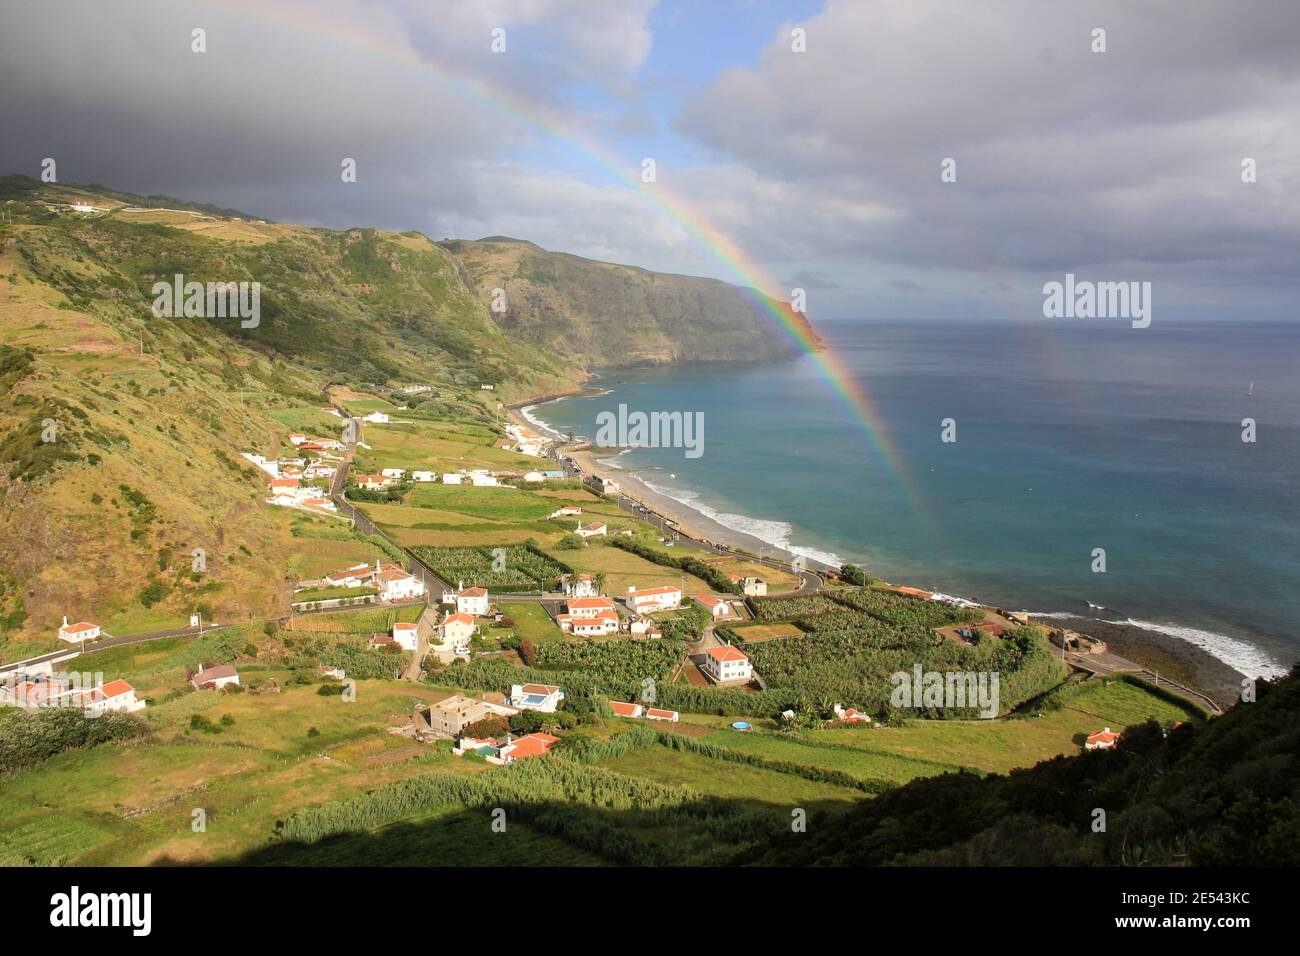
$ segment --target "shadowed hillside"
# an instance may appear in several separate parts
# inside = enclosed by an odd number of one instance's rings
[[[789,339],[773,332],[774,318],[755,301],[754,294],[718,280],[650,272],[636,267],[599,262],[567,254],[547,251],[532,243],[503,237],[493,237],[477,241],[452,241],[441,244],[463,262],[467,277],[485,303],[497,287],[505,290],[508,310],[495,316],[497,323],[529,342],[569,357],[578,364],[613,366],[699,361],[761,360],[791,356],[796,351]],[[763,299],[797,325],[807,328],[807,321],[782,302]]]
[[[1153,723],[1128,730],[1117,749],[1056,758],[1004,776],[949,775],[917,780],[862,804],[827,827],[811,822],[807,834],[785,836],[766,847],[746,852],[738,862],[765,865],[1215,865],[1228,866],[1300,864],[1300,681],[1295,670],[1284,680],[1258,685],[1258,702],[1235,706],[1225,715],[1202,725],[1182,725],[1165,736]],[[1105,832],[1092,831],[1097,809],[1105,810]]]

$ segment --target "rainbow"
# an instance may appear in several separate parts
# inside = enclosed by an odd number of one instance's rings
[[[330,16],[325,9],[299,5],[299,14],[287,15],[282,5],[270,10],[256,0],[244,0],[250,16],[293,30],[307,31],[337,46],[436,78],[461,95],[546,134],[587,156],[628,186],[682,230],[724,269],[783,334],[814,363],[818,372],[855,421],[871,447],[919,515],[922,510],[903,459],[870,394],[848,372],[839,356],[817,338],[809,325],[785,303],[761,290],[781,288],[731,238],[660,184],[645,184],[639,178],[639,166],[623,161],[602,144],[564,124],[542,108],[505,91],[495,89],[476,79],[454,74],[425,59],[409,47],[365,31],[364,25]],[[228,13],[231,6],[219,3],[213,9]]]

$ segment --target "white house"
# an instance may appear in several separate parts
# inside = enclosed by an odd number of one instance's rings
[[[495,487],[499,486],[499,482],[496,476],[480,471],[475,471],[470,473],[469,477],[471,482],[474,486],[485,487]]]
[[[382,599],[388,601],[408,600],[417,597],[425,592],[425,584],[399,567],[394,565],[378,571],[375,576],[375,584],[380,590]]]
[[[745,596],[767,596],[767,584],[764,579],[754,576],[748,576],[742,577],[736,576],[732,579],[742,584],[742,590]]]
[[[567,597],[593,597],[598,596],[598,591],[592,574],[584,574],[572,575],[566,574],[561,576],[561,590]]]
[[[558,686],[530,683],[512,685],[510,705],[516,708],[532,710],[548,713],[554,713],[560,701],[564,699],[564,693]]]
[[[732,615],[732,609],[729,603],[723,599],[712,595],[697,595],[694,600],[708,611],[715,620]]]
[[[131,713],[142,709],[146,706],[145,701],[137,701],[134,688],[126,680],[118,679],[92,689],[82,697],[86,717],[95,717],[111,711]]]
[[[455,472],[448,472],[443,474],[441,480],[443,484],[454,485],[462,484],[464,480],[467,476],[463,473]]]
[[[362,563],[345,570],[327,574],[324,579],[327,586],[340,587],[357,587],[371,582],[374,572],[369,564]]]
[[[483,616],[487,614],[490,602],[490,595],[486,589],[478,587],[458,590],[456,600],[457,612],[476,616]]]
[[[291,443],[296,446],[303,444],[309,440],[309,436],[303,433],[293,433],[288,436]]]
[[[1110,731],[1109,727],[1105,727],[1103,731],[1094,733],[1089,736],[1085,744],[1085,750],[1108,750],[1116,747],[1121,734]]]
[[[682,596],[682,589],[676,586],[667,585],[641,590],[629,587],[626,600],[627,606],[638,614],[642,614],[658,611],[674,609],[680,607]]]
[[[653,708],[647,708],[645,712],[646,719],[653,720],[663,720],[671,722],[679,722],[680,717],[679,712],[670,710]]]
[[[418,647],[418,629],[415,623],[395,622],[392,629],[392,638],[402,649],[415,652]]]
[[[652,619],[648,618],[639,618],[630,622],[629,629],[629,633],[633,636],[638,636],[646,638],[662,638],[662,630],[658,624]]]
[[[89,622],[81,622],[74,624],[69,624],[68,619],[64,615],[63,622],[58,631],[58,638],[69,643],[78,643],[84,640],[93,640],[99,637],[102,629],[97,625]]]
[[[390,418],[388,414],[379,411],[375,411],[363,416],[362,420],[370,423],[379,424],[385,424],[390,422]]]
[[[449,614],[438,626],[440,644],[438,650],[451,651],[469,646],[473,635],[479,629],[472,614],[458,612]]]
[[[567,604],[567,613],[557,615],[557,622],[563,631],[579,636],[604,636],[619,631],[620,620],[611,600],[605,597],[585,597],[572,599]]]
[[[643,713],[642,705],[638,703],[631,703],[615,701],[607,701],[608,705],[615,716],[630,718],[640,718]]]
[[[240,685],[240,677],[236,669],[231,665],[220,665],[216,667],[206,668],[200,663],[199,670],[189,673],[188,678],[195,690],[210,688],[220,690],[231,684]]]
[[[572,506],[563,506],[548,516],[552,519],[581,515],[583,512],[580,507]]]
[[[603,613],[614,612],[615,610],[612,600],[607,597],[594,596],[590,597],[576,598],[567,602],[567,611],[572,618],[593,618]]]
[[[433,471],[419,470],[414,470],[411,475],[412,481],[420,483],[428,483],[435,481],[435,474]]]
[[[587,538],[597,536],[605,536],[607,533],[607,527],[604,523],[598,522],[593,522],[585,525],[581,525],[577,528],[575,533],[582,538]]]
[[[385,468],[381,470],[381,474],[385,477],[397,479],[402,479],[405,475],[405,469],[397,468]]]
[[[568,614],[557,614],[557,621],[563,630],[576,636],[583,636],[587,637],[604,636],[618,631],[620,624],[617,612],[609,610],[591,616],[578,618]]]
[[[748,681],[752,676],[752,666],[746,655],[733,646],[708,647],[702,666],[705,673],[718,684]]]
[[[544,482],[545,478],[542,472],[534,471],[528,471],[523,477],[523,481],[531,483],[539,483]]]

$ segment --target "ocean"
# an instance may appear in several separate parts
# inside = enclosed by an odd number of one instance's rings
[[[529,408],[528,414],[558,430],[594,438],[600,411],[703,412],[702,455],[688,458],[682,448],[639,448],[612,453],[603,460],[729,527],[829,564],[851,561],[888,580],[1041,614],[1082,615],[1129,623],[1187,639],[1247,674],[1278,674],[1300,658],[1300,509],[1300,325],[1249,323],[1159,324],[1143,329],[1107,320],[1047,320],[1037,323],[827,323],[817,326],[848,378],[869,395],[879,427],[873,433],[847,406],[810,356],[779,362],[620,370],[592,381],[604,394],[568,398]],[[1242,441],[1245,418],[1255,421],[1255,442]],[[952,419],[956,441],[942,441],[944,419]]]

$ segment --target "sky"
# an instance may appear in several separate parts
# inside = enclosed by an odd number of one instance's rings
[[[800,287],[812,319],[1031,319],[1042,315],[1043,285],[1072,273],[1082,280],[1152,282],[1153,311],[1176,318],[1295,319],[1300,254],[1300,5],[1286,0],[1003,0],[985,5],[959,0],[303,0],[6,0],[0,44],[0,171],[39,175],[43,158],[56,159],[59,179],[217,203],[280,221],[421,231],[433,238],[510,235],[583,256],[751,284],[786,300]],[[356,160],[356,183],[341,178],[343,158]],[[641,181],[645,159],[655,160],[655,182]],[[206,51],[192,50],[195,28],[205,31]],[[944,160],[954,160],[955,182],[941,178]]]

